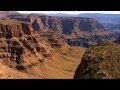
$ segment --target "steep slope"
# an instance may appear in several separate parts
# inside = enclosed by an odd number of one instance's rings
[[[73,76],[77,67],[78,63],[83,54],[85,50],[84,48],[80,47],[72,47],[66,44],[64,40],[61,36],[58,35],[58,33],[52,31],[42,32],[34,31],[31,24],[20,21],[14,20],[10,19],[12,20],[0,20],[0,62],[2,71],[0,72],[2,76],[0,78],[47,78],[45,79],[52,78],[73,78]],[[75,56],[76,54],[76,58],[71,56]],[[16,74],[20,73],[19,74],[19,75]]]
[[[57,31],[61,30],[62,26],[61,25],[61,20],[57,17],[53,17],[44,15],[30,14],[25,14],[23,15],[8,15],[7,18],[14,19],[25,22],[27,22],[31,23],[34,29],[34,30],[39,31],[45,31],[52,30],[56,31],[57,29]]]
[[[42,15],[34,14],[27,14],[23,15],[8,15],[8,18],[14,19],[22,21],[31,23],[33,28],[34,28],[34,30],[41,32],[51,31],[55,31],[64,38],[65,38],[67,43],[72,46],[81,46],[88,47],[94,45],[96,45],[99,41],[106,40],[112,40],[116,38],[120,35],[120,32],[112,31],[108,30],[107,31],[103,25],[102,25],[96,20],[92,18],[88,18],[72,17],[58,17]]]
[[[23,70],[24,71],[32,74],[36,73],[36,75],[40,73],[40,72],[36,71],[35,70],[33,67],[40,68],[40,62],[42,63],[44,57],[50,57],[52,50],[51,46],[48,46],[48,43],[41,39],[39,35],[35,34],[33,33],[35,33],[30,25],[26,23],[13,20],[1,20],[0,23],[0,41],[0,49],[1,53],[0,54],[0,58],[2,59],[2,63],[3,63],[8,66],[19,70]],[[30,70],[34,70],[33,72]],[[39,53],[40,52],[42,53]]]
[[[9,18],[18,20],[26,22],[30,22],[33,25],[34,29],[39,30],[43,29],[43,28],[48,30],[52,30],[56,31],[57,30],[62,29],[63,34],[67,33],[71,33],[75,30],[88,31],[90,31],[98,29],[103,29],[103,30],[105,29],[104,26],[102,26],[99,22],[94,19],[90,18],[86,18],[72,17],[60,17],[48,16],[44,15],[30,14],[26,14],[24,15],[8,15]],[[40,29],[35,29],[38,28]],[[67,28],[66,26],[67,24]]]
[[[120,45],[118,44],[117,44],[110,42],[105,42],[100,44],[99,44],[96,46],[92,47],[88,50],[85,53],[82,59],[82,61],[80,65],[78,67],[76,71],[75,76],[74,78],[77,79],[119,79],[120,77],[120,54],[119,56],[120,52]]]
[[[63,24],[63,30],[64,28],[64,24],[66,29],[64,31],[68,34],[63,34],[63,36],[67,41],[68,44],[76,46],[80,46],[81,45],[85,47],[88,47],[92,45],[96,45],[99,41],[110,39],[112,39],[116,37],[118,37],[118,36],[120,33],[116,33],[111,31],[107,31],[99,22],[94,19],[88,18],[64,18],[63,21],[64,21]],[[67,26],[69,27],[66,27]]]
[[[56,54],[52,57],[52,59],[49,63],[46,68],[47,76],[52,79],[52,77],[63,79],[73,79],[75,73],[75,69],[76,70],[78,65],[81,61],[81,59],[85,51],[85,49],[81,47],[74,47],[68,48],[68,47],[64,45],[64,47],[60,48],[56,48],[56,52],[57,50]],[[58,52],[60,53],[57,54],[57,52]]]

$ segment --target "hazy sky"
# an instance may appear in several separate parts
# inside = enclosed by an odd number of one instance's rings
[[[98,13],[111,14],[120,14],[120,11],[19,11],[17,12],[24,13],[39,13],[52,14],[60,13],[69,14],[75,14],[88,13]]]

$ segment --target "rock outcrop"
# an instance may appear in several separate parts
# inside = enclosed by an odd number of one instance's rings
[[[31,15],[10,15],[8,16],[9,18],[18,20],[26,22],[30,22],[32,24],[34,29],[37,30],[43,30],[41,29],[52,30],[57,31],[62,30],[63,34],[69,34],[77,30],[82,31],[90,32],[94,30],[101,29],[105,30],[103,29],[105,29],[104,26],[103,26],[96,20],[91,18],[87,18],[71,17],[57,17],[51,16],[39,15],[35,15],[29,14]]]
[[[58,31],[62,31],[62,28],[61,21],[58,17],[54,17],[42,15],[35,15],[29,14],[31,15],[25,15],[21,16],[15,15],[17,16],[13,15],[15,16],[11,15],[9,15],[8,18],[13,19],[20,20],[18,21],[30,22],[32,25],[34,29],[34,30],[39,31],[37,30],[42,31],[46,31],[51,30]]]
[[[35,31],[44,32],[51,31],[55,31],[60,35],[62,35],[68,44],[72,46],[82,46],[87,47],[98,44],[98,42],[104,40],[108,40],[108,39],[110,40],[119,36],[120,34],[120,32],[117,32],[117,33],[113,31],[106,30],[104,26],[102,25],[96,20],[92,18],[88,18],[72,17],[62,17],[48,16],[44,15],[30,14],[26,15],[28,14],[24,15],[8,15],[8,18],[31,23],[33,28],[34,28]]]
[[[80,61],[80,59],[78,58],[82,57],[83,53],[84,53],[85,49],[80,47],[72,47],[67,44],[66,43],[63,37],[60,36],[59,33],[51,30],[43,32],[40,32],[33,29],[31,24],[29,23],[11,19],[6,19],[8,20],[0,20],[0,66],[1,64],[0,69],[2,70],[0,73],[0,78],[53,78],[73,78],[74,74],[75,71],[77,66]],[[78,52],[78,51],[82,51],[83,52]]]
[[[118,44],[113,43],[109,41],[105,42],[103,42],[99,44],[96,46],[92,47],[88,50],[87,50],[83,56],[81,63],[78,67],[75,74],[74,78],[77,79],[119,79],[120,77],[120,68],[119,70],[120,64],[120,54],[119,56],[120,50],[120,45]]]
[[[51,53],[52,55],[54,51],[52,47],[53,46],[59,47],[62,46],[62,41],[59,45],[59,41],[55,40],[56,38],[55,39],[51,37],[50,39],[49,37],[52,35],[49,33],[47,34],[50,34],[48,38],[49,38],[49,42],[50,40],[54,43],[49,44],[43,36],[33,30],[31,24],[26,23],[14,20],[1,20],[0,23],[0,50],[1,56],[0,54],[1,59],[6,59],[2,61],[10,67],[16,68],[20,70],[28,69],[34,66],[35,66],[39,65],[39,61],[45,59],[43,58],[47,58],[51,57]],[[44,33],[45,37],[48,37],[45,35]],[[56,37],[58,36],[54,36],[52,37]],[[61,39],[60,36],[59,38]],[[31,59],[34,58],[33,60]],[[13,63],[10,62],[12,61]],[[29,59],[31,60],[28,60]]]

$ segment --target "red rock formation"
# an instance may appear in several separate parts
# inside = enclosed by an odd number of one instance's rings
[[[31,23],[34,30],[37,31],[43,32],[52,31],[58,31],[56,32],[60,34],[58,35],[61,35],[61,33],[64,38],[65,38],[69,45],[73,45],[78,46],[82,45],[83,46],[88,47],[92,45],[96,45],[98,41],[107,40],[112,38],[116,38],[120,33],[113,32],[105,30],[104,26],[103,26],[96,20],[92,18],[88,18],[72,17],[59,17],[43,15],[31,14],[27,14],[25,15],[10,15],[6,18],[10,18],[15,19],[17,20]]]
[[[0,57],[6,65],[7,65],[14,68],[16,67],[16,68],[21,70],[23,69],[27,69],[32,67],[33,66],[39,65],[39,63],[38,59],[42,59],[42,58],[47,55],[47,57],[50,57],[51,51],[53,51],[53,50],[50,45],[48,47],[47,45],[48,43],[43,39],[41,39],[40,34],[36,34],[34,33],[32,28],[31,25],[26,23],[13,20],[1,20],[0,23]],[[38,47],[39,48],[41,48],[45,50],[44,54],[41,52],[43,51],[39,51],[41,53],[38,53]],[[36,57],[36,59],[34,60],[27,61],[28,59],[26,58],[33,58]],[[8,63],[10,62],[13,61],[14,63],[15,64]],[[36,55],[41,55],[41,56],[43,55],[43,57],[40,57]],[[37,48],[35,47],[38,46]],[[48,54],[49,51],[49,56]],[[29,61],[29,66],[28,64]]]
[[[50,32],[45,32],[41,33],[41,36],[46,39],[47,42],[50,43],[51,46],[54,47],[58,47],[58,48],[62,47],[63,42],[65,42],[65,41],[61,36],[54,32],[52,32],[48,31]]]

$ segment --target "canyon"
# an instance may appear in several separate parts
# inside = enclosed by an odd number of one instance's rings
[[[93,18],[78,17],[64,16],[54,16],[35,14],[23,14],[13,11],[3,11],[5,12],[0,12],[0,70],[0,78],[3,79],[78,79],[85,78],[83,79],[96,78],[101,78],[101,76],[97,75],[93,68],[98,67],[96,63],[95,65],[96,60],[100,61],[104,57],[99,57],[108,51],[109,53],[111,50],[115,51],[119,46],[117,42],[119,43],[120,33],[119,31],[106,29],[100,22]],[[106,40],[114,43],[104,43]],[[105,78],[109,78],[113,77],[109,75],[108,77],[102,77]],[[105,59],[106,61],[107,56],[109,56],[107,52]],[[99,55],[95,53],[101,53],[102,51],[103,53]],[[86,68],[89,72],[85,72]],[[108,64],[108,61],[103,62]],[[95,73],[90,74],[90,72],[94,72]],[[118,53],[117,50],[115,54],[115,55]],[[111,49],[111,47],[116,47],[112,49]],[[102,48],[103,51],[99,50]],[[114,56],[114,54],[111,55]],[[117,73],[119,72],[114,72]],[[115,75],[114,78],[116,77]]]
[[[5,19],[13,19],[25,22],[31,23],[34,30],[36,31],[43,32],[50,31],[54,31],[56,32],[66,40],[66,43],[72,46],[82,46],[87,47],[87,48],[91,46],[96,45],[100,42],[106,40],[114,40],[120,35],[120,31],[118,29],[117,31],[113,29],[114,30],[109,30],[104,27],[103,25],[93,18],[72,17],[62,16],[64,17],[51,16],[35,14],[24,14],[26,15],[20,14],[10,14],[5,17]]]
[[[0,59],[1,69],[0,73],[1,77],[0,78],[25,78],[46,78],[50,79],[55,78],[73,78],[75,69],[77,68],[77,66],[80,62],[80,56],[81,58],[83,54],[85,50],[85,49],[81,47],[72,47],[66,44],[63,38],[62,38],[56,33],[51,31],[47,32],[44,32],[40,33],[36,31],[34,31],[31,24],[20,21],[14,20],[0,20]],[[78,52],[79,50],[83,52]],[[19,73],[21,74],[16,74]]]

